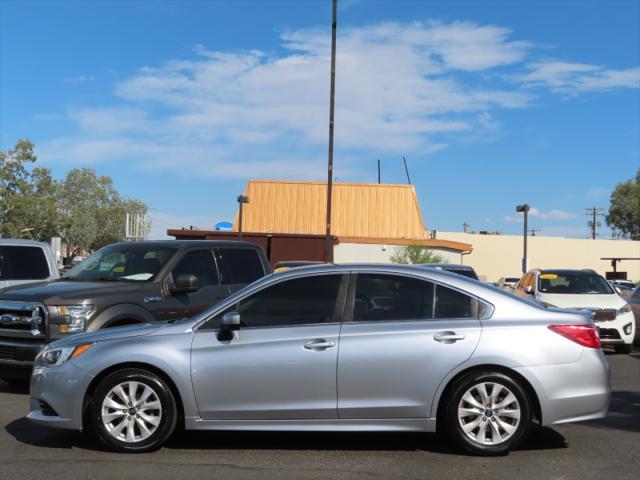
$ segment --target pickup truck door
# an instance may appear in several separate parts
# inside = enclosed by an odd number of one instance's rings
[[[144,299],[145,305],[152,313],[157,320],[162,320],[191,317],[212,306],[228,296],[230,292],[228,287],[220,284],[218,269],[211,249],[198,249],[185,252],[166,279],[162,287],[158,286],[158,293],[150,292],[146,293]],[[196,275],[198,288],[195,292],[179,293],[170,291],[178,275]]]

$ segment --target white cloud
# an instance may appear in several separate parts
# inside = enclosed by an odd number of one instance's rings
[[[544,87],[556,92],[571,95],[576,95],[582,92],[613,89],[614,88],[640,88],[640,67],[618,70],[610,69],[597,65],[556,61],[548,61],[529,64],[530,72],[517,78],[518,80],[531,87]]]
[[[547,220],[562,221],[574,219],[577,215],[557,209],[553,209],[547,212],[540,211],[537,207],[530,207],[529,214],[528,212],[529,217],[540,218],[538,219]],[[503,220],[509,223],[523,223],[523,215],[511,216],[513,215],[508,215],[503,218]]]
[[[63,79],[63,82],[71,84],[76,84],[83,83],[95,80],[95,77],[90,75],[78,75],[80,76],[72,77],[68,77]]]
[[[254,50],[238,52],[215,51],[198,44],[191,59],[168,61],[160,66],[140,68],[138,72],[114,86],[118,104],[107,108],[81,108],[68,111],[68,116],[77,126],[78,132],[43,145],[39,152],[42,161],[82,164],[121,161],[130,169],[165,170],[184,175],[235,177],[324,178],[328,124],[330,34],[326,29],[289,30],[281,35],[283,50],[278,54]],[[510,29],[468,22],[388,23],[340,29],[338,36],[335,133],[336,157],[340,159],[336,174],[345,179],[356,170],[359,159],[388,155],[426,156],[445,147],[452,141],[488,141],[500,135],[499,110],[527,107],[533,99],[532,89],[515,88],[500,72],[504,67],[521,68],[532,45],[512,38]],[[557,62],[553,65],[532,64],[528,73],[520,78],[525,85],[563,88],[580,78],[580,88],[603,89],[626,83],[624,73],[592,66]]]

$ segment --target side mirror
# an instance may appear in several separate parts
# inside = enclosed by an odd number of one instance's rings
[[[524,289],[525,293],[530,295],[534,295],[534,291],[532,286],[530,285],[529,285]]]
[[[241,323],[240,314],[236,311],[230,311],[222,316],[220,329],[218,335],[218,340],[230,340],[233,336],[233,332],[240,330]]]
[[[196,276],[192,274],[181,274],[174,280],[174,286],[169,290],[173,294],[178,294],[189,293],[194,292],[198,290],[198,280]]]

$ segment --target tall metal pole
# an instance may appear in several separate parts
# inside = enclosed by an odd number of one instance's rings
[[[407,165],[406,159],[403,155],[403,160],[408,184],[411,184],[411,179],[410,181],[409,173]]]
[[[378,159],[377,162],[378,180],[378,184],[382,183],[381,182],[381,170],[380,159]]]
[[[528,213],[531,207],[527,204],[516,205],[516,212],[524,213],[523,241],[523,255],[521,269],[523,274],[527,272],[527,248],[528,226]]]
[[[327,202],[326,232],[325,245],[325,261],[330,263],[333,259],[333,254],[331,242],[331,214],[332,200],[333,178],[333,155],[334,133],[334,115],[335,93],[335,71],[336,49],[337,11],[337,0],[333,0],[332,17],[332,33],[331,56],[330,98],[329,131],[328,160]]]
[[[238,240],[242,240],[242,235],[243,215],[243,204],[241,201],[239,204],[239,221],[238,236]]]

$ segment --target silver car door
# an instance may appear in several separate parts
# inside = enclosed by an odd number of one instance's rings
[[[281,281],[249,295],[227,311],[238,310],[242,324],[231,340],[218,340],[218,320],[224,312],[197,331],[192,346],[192,380],[201,417],[205,419],[241,419],[245,420],[337,418],[336,372],[340,321],[346,289],[342,274],[308,276]]]
[[[338,410],[340,418],[423,418],[429,416],[432,400],[439,384],[450,371],[470,357],[479,340],[481,328],[477,315],[477,301],[461,292],[417,278],[385,274],[352,274],[344,325],[341,330],[338,372]]]

